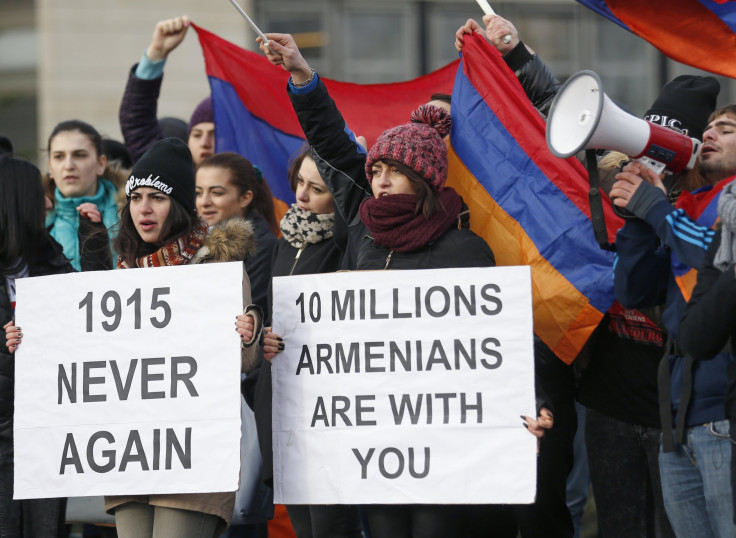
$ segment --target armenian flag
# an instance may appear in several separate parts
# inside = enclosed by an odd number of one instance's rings
[[[651,2],[635,0],[578,0],[578,2],[646,40],[670,58],[685,64],[714,73],[736,78],[736,66],[730,52],[736,49],[736,0],[669,0],[665,2]]]
[[[295,200],[288,183],[287,172],[289,159],[297,153],[304,143],[305,138],[287,93],[288,73],[281,68],[273,65],[262,54],[245,50],[193,24],[197,32],[204,55],[206,70],[212,92],[216,128],[216,147],[218,152],[233,151],[244,156],[260,167],[275,197],[289,205]],[[352,132],[364,136],[370,146],[383,131],[409,120],[412,111],[420,104],[427,101],[433,93],[451,93],[454,78],[459,60],[427,75],[410,81],[387,84],[361,85],[322,78]]]
[[[459,192],[470,208],[471,228],[485,239],[493,250],[499,265],[531,265],[532,275],[534,322],[535,331],[564,362],[571,363],[614,300],[612,263],[613,253],[600,249],[594,237],[587,194],[589,187],[585,170],[577,160],[555,158],[548,149],[545,138],[545,123],[528,99],[516,78],[495,49],[480,36],[466,36],[462,61],[456,76],[452,100],[453,127],[450,136],[448,184]],[[614,215],[609,203],[603,202],[610,242],[622,222]]]
[[[448,183],[460,193],[471,209],[471,227],[491,245],[499,265],[530,265],[532,269],[535,331],[567,364],[574,359],[614,299],[612,270],[613,254],[601,250],[594,239],[587,196],[587,175],[578,161],[557,159],[546,149],[545,124],[498,53],[480,37],[466,36],[462,64],[456,61],[428,75],[411,81],[389,84],[361,85],[323,79],[352,132],[365,136],[369,145],[387,128],[406,122],[417,105],[428,100],[431,93],[452,91],[454,125],[449,146],[450,172]],[[275,196],[287,204],[294,200],[286,178],[287,160],[303,145],[304,137],[286,91],[288,73],[270,64],[261,54],[249,52],[197,26],[212,91],[217,131],[217,150],[239,152],[261,167]],[[610,242],[621,223],[606,206]]]
[[[696,223],[686,225],[678,231],[688,241],[698,244],[702,231],[697,227],[714,228],[718,220],[718,201],[723,188],[735,178],[731,177],[723,180],[714,185],[708,185],[694,191],[692,193],[685,191],[680,195],[676,203],[676,209],[683,212]],[[680,261],[673,252],[671,256],[671,267],[677,284],[686,302],[690,300],[692,293],[697,282],[697,270]],[[710,241],[701,246],[707,249]]]

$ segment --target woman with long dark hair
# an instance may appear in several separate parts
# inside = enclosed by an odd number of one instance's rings
[[[185,143],[178,139],[170,138],[154,143],[135,165],[126,184],[127,201],[122,210],[115,247],[118,254],[117,265],[118,269],[169,266],[226,261],[240,261],[256,246],[251,226],[242,219],[231,219],[222,225],[211,228],[198,215],[195,208],[195,181],[191,154]],[[132,538],[170,536],[193,537],[214,537],[224,531],[231,521],[236,492],[141,495],[106,497],[106,511],[115,515],[118,536]],[[244,271],[242,286],[244,313],[237,316],[236,329],[242,341],[241,358],[242,371],[249,371],[256,364],[261,327],[261,316],[257,307],[251,304],[249,279]],[[12,352],[21,341],[19,331],[8,332],[7,344]]]
[[[0,319],[4,323],[3,330],[6,334],[7,347],[0,348],[0,536],[56,538],[64,526],[66,499],[13,500],[14,467],[13,428],[15,361],[13,355],[22,333],[12,322],[16,303],[15,282],[18,278],[68,273],[74,270],[62,252],[62,248],[49,234],[44,224],[46,203],[39,168],[6,152],[0,155],[0,261]]]
[[[247,220],[253,227],[256,238],[256,250],[243,261],[251,283],[253,302],[259,306],[267,318],[269,311],[268,291],[271,275],[271,259],[276,243],[278,230],[271,191],[260,170],[247,159],[236,153],[222,152],[207,158],[201,162],[196,171],[196,200],[197,210],[201,217],[211,226],[235,217]]]
[[[135,165],[126,186],[127,204],[122,208],[119,230],[115,246],[119,256],[117,264],[118,268],[167,266],[218,261],[240,261],[255,245],[251,226],[242,219],[233,219],[211,229],[195,210],[195,181],[190,151],[181,140],[170,138],[154,143]],[[160,532],[178,536],[216,536],[226,528],[232,516],[235,497],[235,492],[217,493],[157,495],[106,498],[106,510],[115,514],[119,536],[158,536]],[[250,370],[255,365],[261,316],[251,308],[249,279],[244,271],[243,288],[243,301],[247,313],[238,317],[238,330],[244,345],[242,355],[243,371]],[[145,180],[152,177],[158,179],[154,182]]]
[[[272,276],[284,276],[336,272],[340,267],[345,246],[346,232],[344,220],[336,215],[332,195],[319,174],[309,146],[305,146],[290,163],[288,174],[290,185],[296,196],[296,201],[285,214],[280,225],[282,236],[278,241],[272,257]],[[339,536],[343,538],[361,538],[361,528],[357,508],[351,505],[287,505],[287,511],[293,528],[298,538],[325,538],[331,536]],[[255,413],[259,442],[263,459],[263,480],[270,486],[273,481],[272,427],[272,375],[270,362],[263,362],[254,375],[248,377],[244,384],[244,393]],[[267,337],[272,341],[278,337],[267,330]],[[345,194],[354,187],[348,184]]]
[[[493,253],[485,241],[469,229],[469,214],[460,196],[447,185],[448,159],[444,138],[450,131],[452,120],[448,110],[432,104],[421,105],[411,116],[412,122],[385,131],[366,154],[348,133],[343,119],[319,77],[309,66],[299,52],[292,37],[284,34],[269,34],[268,50],[262,42],[261,48],[272,63],[283,66],[290,74],[289,95],[324,181],[333,194],[336,212],[344,216],[348,226],[348,239],[343,264],[344,268],[362,270],[421,269],[461,267],[489,267],[495,265]],[[375,538],[447,538],[461,535],[461,514],[456,505],[373,505],[362,506],[369,532]],[[552,415],[541,409],[539,418],[524,417],[526,427],[538,438],[552,425]],[[272,358],[286,346],[285,341],[271,332],[264,341],[265,358]],[[357,185],[363,196],[352,198],[340,195],[347,185]]]

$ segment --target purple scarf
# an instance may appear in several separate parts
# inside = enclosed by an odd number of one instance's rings
[[[428,218],[415,213],[417,197],[410,194],[395,194],[378,198],[370,198],[363,201],[360,207],[360,218],[371,233],[376,244],[398,252],[409,252],[415,250],[440,237],[457,219],[462,207],[462,200],[455,190],[447,186],[437,192],[442,208]]]

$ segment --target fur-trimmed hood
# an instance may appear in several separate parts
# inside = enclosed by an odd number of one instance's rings
[[[202,246],[189,263],[208,263],[234,261],[242,261],[256,252],[257,240],[251,221],[236,217],[217,224],[210,228]]]

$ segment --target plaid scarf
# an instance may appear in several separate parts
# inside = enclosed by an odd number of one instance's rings
[[[187,264],[201,247],[208,232],[208,225],[201,220],[188,232],[180,235],[171,242],[163,246],[153,253],[136,259],[136,267],[140,268],[153,267],[183,265]],[[129,268],[131,267],[118,256],[117,264],[117,268]]]

